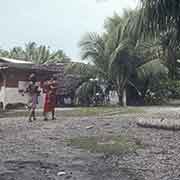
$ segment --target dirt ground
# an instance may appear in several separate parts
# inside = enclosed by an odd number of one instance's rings
[[[174,116],[178,117],[180,113],[180,108],[174,107],[139,107],[125,111],[116,109],[109,111],[108,109],[98,112],[98,110],[86,114],[84,111],[75,112],[75,109],[70,109],[58,110],[56,121],[43,121],[40,115],[35,122],[29,123],[22,113],[14,112],[10,115],[6,114],[0,118],[0,180],[63,180],[67,179],[72,180],[180,180],[180,132],[138,127],[135,121],[140,117],[148,118],[154,116],[171,118]],[[119,145],[115,147],[115,137],[121,136],[129,139],[128,143],[124,140],[120,142],[122,149]],[[98,144],[95,140],[100,138],[104,139],[111,137],[111,141],[105,142],[105,140]],[[103,149],[97,149],[95,148],[103,144]],[[128,147],[135,147],[130,152]],[[84,141],[80,140],[84,137]],[[91,142],[93,147],[90,146]],[[108,149],[110,146],[112,149]]]

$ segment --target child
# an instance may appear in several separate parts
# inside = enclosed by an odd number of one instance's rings
[[[32,117],[34,121],[35,119],[36,121],[35,111],[37,103],[38,96],[40,93],[39,88],[36,84],[36,78],[35,74],[31,74],[29,77],[29,81],[30,81],[26,91],[27,92],[29,97],[28,101],[29,115],[29,122],[32,122]]]

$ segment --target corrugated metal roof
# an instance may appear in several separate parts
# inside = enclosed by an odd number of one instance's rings
[[[9,63],[22,64],[34,64],[32,62],[20,60],[3,57],[0,57],[0,62]]]

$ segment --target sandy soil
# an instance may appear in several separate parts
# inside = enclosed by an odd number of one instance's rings
[[[25,117],[8,117],[0,118],[0,180],[62,180],[66,179],[75,180],[180,180],[180,131],[172,131],[142,128],[136,125],[136,119],[141,116],[148,117],[154,116],[161,117],[166,117],[170,118],[178,115],[180,108],[170,107],[150,107],[142,108],[145,113],[117,114],[112,115],[107,113],[106,115],[84,117],[70,116],[61,116],[61,111],[58,112],[57,120],[45,122],[40,117],[32,123],[28,123]],[[125,153],[117,155],[105,155],[102,153],[94,153],[68,145],[65,139],[77,137],[106,136],[109,135],[124,135],[132,138],[144,146],[132,153]],[[57,172],[65,172],[65,174],[60,176]]]

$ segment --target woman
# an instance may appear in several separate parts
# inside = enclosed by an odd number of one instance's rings
[[[44,92],[46,93],[45,97],[44,110],[44,120],[46,121],[48,120],[47,113],[51,112],[52,114],[52,120],[53,120],[57,119],[55,118],[55,114],[56,98],[57,84],[56,80],[58,79],[55,77],[51,78],[48,82],[47,80],[44,84]]]
[[[28,94],[28,99],[29,97],[28,101],[29,115],[29,122],[32,122],[32,117],[34,121],[35,120],[36,120],[35,112],[36,106],[38,102],[38,96],[40,93],[39,88],[36,83],[36,78],[35,74],[31,74],[29,77],[29,81],[30,81],[26,91]]]

